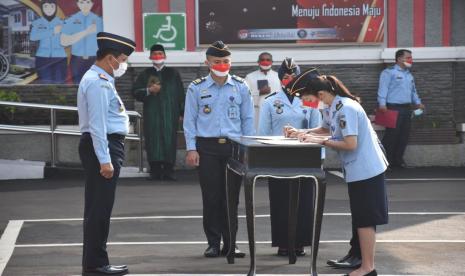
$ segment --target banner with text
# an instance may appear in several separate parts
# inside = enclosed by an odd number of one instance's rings
[[[291,0],[287,1],[279,0],[237,0],[233,1],[227,0],[198,0],[198,41],[201,45],[210,43],[217,40],[222,40],[226,43],[233,44],[259,44],[270,43],[303,44],[340,43],[345,44],[382,43],[384,38],[384,0]]]

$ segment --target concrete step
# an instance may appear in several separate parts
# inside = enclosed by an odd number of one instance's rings
[[[18,160],[10,160],[0,159],[0,180],[30,179],[41,179],[59,176],[82,177],[84,176],[84,172],[82,168],[72,167],[54,167],[56,168],[47,167],[45,162],[39,161],[29,161],[20,159]],[[139,172],[139,167],[123,167],[120,174],[120,178],[129,178],[146,177],[150,175],[145,171]]]
[[[45,162],[39,161],[27,161],[22,159],[16,160],[8,160],[0,159],[0,180],[17,179],[44,179],[44,174]]]

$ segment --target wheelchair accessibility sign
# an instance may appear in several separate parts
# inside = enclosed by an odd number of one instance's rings
[[[144,50],[148,52],[153,44],[162,44],[166,50],[186,50],[186,18],[185,13],[146,13],[143,15],[144,19]]]

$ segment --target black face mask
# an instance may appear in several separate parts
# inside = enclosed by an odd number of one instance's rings
[[[44,18],[48,21],[50,22],[51,21],[55,18],[57,11],[58,8],[55,2],[45,2],[41,5],[41,9],[43,17]],[[55,9],[54,13],[50,16],[47,16],[44,11],[43,9],[43,5],[46,3],[50,3],[55,4]]]

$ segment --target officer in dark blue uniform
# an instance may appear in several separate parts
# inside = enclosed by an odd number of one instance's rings
[[[222,41],[217,41],[210,46],[206,52],[206,64],[210,70],[210,74],[206,77],[193,81],[188,88],[186,95],[184,119],[184,131],[187,150],[186,163],[191,166],[199,166],[199,179],[202,191],[203,207],[203,225],[209,246],[203,254],[207,257],[217,257],[221,254],[226,255],[229,250],[229,232],[227,218],[225,180],[226,163],[233,151],[227,137],[237,137],[245,135],[254,135],[254,113],[252,97],[249,88],[243,79],[229,74],[231,63],[231,54],[227,46]],[[245,254],[236,249],[235,257],[244,257]],[[223,249],[220,253],[220,245],[222,238],[224,245]]]
[[[85,191],[83,254],[83,273],[102,274],[124,274],[128,272],[127,265],[120,266],[110,265],[106,248],[106,244],[109,232],[111,214],[114,202],[116,186],[119,175],[124,159],[124,140],[129,128],[129,120],[124,105],[115,88],[114,78],[122,76],[126,72],[128,56],[135,50],[135,43],[129,39],[109,33],[102,32],[97,35],[98,49],[96,63],[87,71],[80,82],[77,99],[80,130],[82,134],[79,146],[79,155],[86,174]]]

